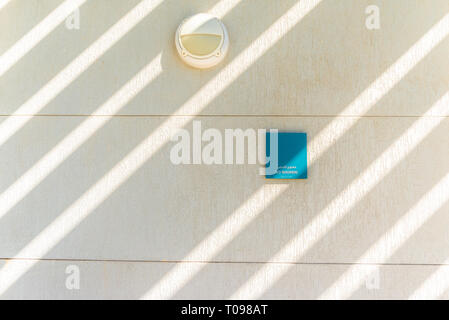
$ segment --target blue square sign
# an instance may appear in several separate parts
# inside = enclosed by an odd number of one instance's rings
[[[266,132],[266,155],[267,159],[266,170],[266,179],[307,179],[307,133],[285,132],[280,132],[276,133],[270,132]],[[275,152],[276,148],[278,152],[277,163],[276,163],[275,154],[271,155],[271,151]],[[277,139],[277,149],[275,144]]]

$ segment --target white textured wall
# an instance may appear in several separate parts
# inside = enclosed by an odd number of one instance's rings
[[[168,0],[9,0],[0,2],[0,298],[375,298],[449,298],[449,66],[449,2],[445,0],[282,0],[210,0],[190,1]],[[274,128],[308,132],[309,144],[309,179],[305,181],[268,181],[258,175],[258,165],[175,166],[170,162],[171,136],[182,126],[192,131],[192,120],[201,120],[203,128]],[[175,53],[173,37],[178,23],[189,14],[209,11],[222,17],[231,37],[230,53],[223,64],[213,70],[197,71],[182,64]],[[365,8],[372,3],[380,7],[381,29],[370,31],[365,26]],[[81,290],[66,290],[66,266],[78,265],[81,277]],[[64,21],[78,1],[80,5],[80,30],[67,30]]]

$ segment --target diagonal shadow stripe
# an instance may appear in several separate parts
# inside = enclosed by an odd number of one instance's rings
[[[80,145],[87,139],[89,135],[84,134],[89,126],[88,133],[92,134],[106,122],[100,120],[101,124],[97,123],[94,126],[91,120],[84,122],[44,157],[41,159],[1,195],[3,200],[4,209],[1,214],[5,214],[28,193],[41,181],[65,159]],[[103,120],[110,118],[110,112],[113,116],[120,109],[150,82],[158,77],[161,72],[160,68],[157,64],[155,59],[131,80],[126,84],[96,110],[91,115],[105,116]],[[236,2],[226,1],[225,3],[221,2],[211,9],[216,13],[219,14],[218,10],[230,10],[235,6]],[[81,140],[75,142],[76,138]],[[227,12],[221,12],[222,15]],[[154,73],[158,75],[153,77]],[[95,129],[90,126],[91,124]]]
[[[363,176],[341,193],[310,223],[272,258],[269,262],[291,260],[297,261],[302,256],[338,222],[342,219],[349,210],[368,192],[378,183],[379,179],[367,179]],[[357,110],[361,110],[359,114],[365,114],[380,98],[386,94],[422,59],[439,43],[449,34],[449,14],[447,14],[380,77],[384,82],[376,81],[349,105],[341,114],[353,113]],[[231,296],[231,300],[241,297],[256,297],[262,294],[280,278],[283,274],[287,272],[290,266],[286,265],[271,273],[272,277],[267,281],[261,281],[271,266],[268,264],[262,268]],[[329,147],[335,140],[328,141],[330,131],[335,139],[340,137],[358,121],[353,118],[345,118],[346,122],[344,126],[334,121],[317,136],[312,141],[310,147],[312,157],[310,161],[312,165]],[[392,170],[390,166],[386,172]]]
[[[60,233],[59,235],[53,232],[59,229],[61,232],[60,224],[67,220],[67,217],[72,215],[76,211],[79,211],[74,208],[81,204],[87,215],[92,210],[97,206],[125,180],[139,168],[161,146],[167,142],[166,136],[162,137],[160,135],[165,133],[166,129],[173,125],[175,121],[170,119],[157,130],[129,155],[118,164],[102,179],[55,221],[45,231],[52,230],[51,234],[55,235],[54,240],[64,236]],[[236,77],[242,73],[248,66],[242,68],[242,65],[253,63],[248,57],[250,52],[257,56],[263,54],[267,48],[273,44],[272,42],[265,42],[257,41],[248,48],[228,65],[218,74],[222,77],[216,77],[205,86],[202,90],[208,90],[210,86],[216,83],[226,79],[224,83],[225,86]],[[201,97],[198,92],[179,110],[181,114],[194,107],[198,107],[195,103],[199,99],[204,106],[209,102],[204,103],[204,98],[208,101],[214,97]],[[96,200],[92,199],[90,195],[100,189],[103,190],[103,196],[96,197]],[[38,236],[37,242],[41,241],[52,242],[48,237]],[[117,184],[111,188],[109,183],[111,178],[116,179]],[[271,32],[278,32],[279,24],[274,28],[270,29]],[[281,37],[282,33],[272,41],[276,42]],[[85,200],[90,202],[95,201],[86,207]],[[173,129],[180,128],[178,123]],[[78,222],[83,219],[84,216],[80,216]],[[124,173],[122,168],[128,168]],[[134,167],[137,159],[138,166]],[[22,252],[29,251],[25,248]],[[108,184],[106,189],[104,183]],[[66,228],[65,231],[71,231]],[[262,35],[266,36],[266,32]],[[77,223],[72,226],[75,227]],[[17,276],[11,278],[17,278]]]
[[[12,116],[19,114],[32,115],[37,113],[75,79],[89,67],[119,40],[151,12],[155,8],[162,3],[163,0],[143,0],[123,17],[113,26],[107,31],[93,44],[83,52],[40,90],[30,98],[21,106],[8,118],[0,124],[0,146],[3,144],[22,127],[27,123],[30,118],[24,117],[20,118],[21,122]]]
[[[159,23],[158,16],[172,14],[167,17],[173,20],[179,19],[179,11],[169,10],[174,4],[172,0],[166,0],[156,8],[127,34],[115,44],[97,60],[75,79],[73,74],[68,75],[74,80],[68,86],[61,91],[54,92],[55,96],[48,104],[43,106],[39,113],[40,116],[44,112],[54,116],[61,115],[61,107],[81,109],[88,115],[95,113],[96,115],[110,115],[113,110],[103,109],[101,114],[95,110],[100,106],[142,69],[146,67],[149,61],[161,53],[161,40],[154,40],[154,49],[148,50],[134,59],[122,59],[121,66],[126,70],[120,70],[119,76],[115,67],[117,59],[122,57],[123,51],[140,44],[142,40],[147,38],[147,28],[153,29]],[[9,150],[26,138],[29,131],[33,131],[35,124],[30,122],[36,114],[20,114],[21,118],[7,117],[3,125],[7,125],[7,121],[15,128],[21,128],[0,147],[0,152],[8,154]],[[37,150],[24,159],[24,169],[9,177],[5,177],[0,180],[0,192],[3,192],[28,170],[52,148]],[[112,13],[106,10],[102,1],[89,2],[84,10],[94,12],[101,10],[108,18],[108,26],[113,25],[111,19],[118,20],[135,5],[136,0],[132,0],[127,6],[119,6],[120,10],[116,10]],[[54,146],[67,134],[77,126],[62,128],[58,133],[48,137]],[[109,28],[109,33],[104,30],[89,32],[89,38],[107,34],[112,38],[117,35],[112,32],[115,28]],[[99,27],[97,22],[88,26],[86,21],[83,26],[88,29],[96,28],[103,29],[103,21]],[[77,45],[71,44],[70,53],[74,50],[78,51]],[[73,60],[67,60],[64,53],[64,62],[76,64]],[[92,52],[96,44],[94,44],[85,50]],[[42,46],[53,46],[55,41],[51,42]],[[77,59],[78,64],[82,64],[84,60]],[[209,4],[209,0],[205,0],[203,4]],[[18,73],[24,73],[25,67]],[[84,36],[81,44],[85,43]],[[41,52],[36,59],[40,59]],[[13,81],[4,83],[16,83]],[[36,72],[41,73],[39,68]],[[164,78],[159,75],[158,79]],[[83,118],[79,116],[80,122]],[[105,69],[105,65],[110,66]],[[10,85],[10,89],[15,87]]]
[[[279,185],[268,194],[263,191],[265,191],[262,187],[254,194],[211,233],[206,237],[177,265],[166,274],[143,295],[140,299],[168,299],[173,297],[180,290],[197,274],[204,269],[205,265],[198,263],[191,263],[183,266],[182,262],[194,261],[209,261],[231,241],[235,237],[244,230],[249,223],[261,212],[262,212],[272,199],[276,198],[289,186],[285,185]]]
[[[9,69],[54,29],[76,9],[80,7],[87,0],[66,0],[36,26],[25,35],[0,57],[0,77],[6,73]]]
[[[276,274],[276,269],[284,267],[278,265],[280,264],[287,264],[286,268],[292,267],[288,275],[283,275],[284,284],[289,281],[288,279],[294,279],[293,273],[294,273],[292,264],[300,263],[312,263],[317,260],[317,251],[319,257],[328,256],[331,261],[319,259],[316,263],[338,263],[343,262],[339,259],[335,260],[335,256],[332,252],[335,248],[332,246],[334,240],[340,236],[345,238],[346,230],[352,225],[350,221],[353,221],[357,227],[358,217],[361,214],[357,214],[363,210],[363,207],[354,213],[350,211],[351,216],[345,217],[345,221],[331,229],[326,236],[330,238],[325,241],[321,240],[318,244],[310,248],[298,261],[290,260],[271,260],[271,265],[266,267],[268,271],[265,274],[265,279],[260,281],[262,282],[266,281],[267,277],[273,273]],[[378,168],[380,159],[385,158],[388,154],[392,154],[400,148],[400,144],[406,142],[407,148],[412,148],[414,144],[420,143],[420,140],[423,139],[425,134],[432,132],[436,129],[439,118],[434,119],[432,117],[424,119],[420,122],[409,128],[402,136],[398,138],[396,142],[386,148],[385,152],[377,158],[378,159],[373,161],[377,163]],[[268,229],[263,228],[267,221],[271,221],[273,219],[273,215],[277,215],[280,213],[278,208],[285,202],[290,203],[287,199],[295,195],[293,190],[289,195],[285,195],[285,197],[276,199],[276,202],[270,205],[270,208],[264,208],[267,212],[257,218],[261,221],[257,221],[251,223],[255,225],[250,228],[246,228],[241,234],[251,235],[258,234],[262,234],[272,229],[278,230],[277,225],[281,226],[284,224],[293,222],[289,220],[277,223],[273,220],[273,225]],[[244,245],[249,241],[251,241],[248,236],[242,236],[241,239],[234,240],[232,244],[227,247],[225,252],[221,252],[212,258],[212,261],[217,262],[224,261],[228,261],[229,257],[234,255],[231,253],[238,251],[248,251],[248,258],[242,260],[249,262],[254,262],[253,257],[254,255],[250,247]],[[186,296],[185,294],[195,286],[195,283],[201,283],[202,279],[207,278],[207,275],[205,276],[197,277],[200,279],[191,280],[192,283],[190,287],[174,296],[175,299],[181,298]],[[399,161],[401,167],[399,171],[403,171],[410,164],[404,164],[404,161]],[[290,237],[290,234],[293,234],[294,230],[290,231],[287,227],[288,231],[283,230],[287,237]],[[266,248],[267,255],[272,254],[274,248],[268,247],[270,248]],[[319,283],[320,288],[327,279],[322,279]],[[299,207],[294,211],[298,212],[302,212],[303,208]],[[401,151],[396,154],[401,157],[405,151]],[[383,197],[379,195],[370,198],[378,199]],[[226,291],[231,295],[230,288],[226,287]],[[419,134],[419,139],[415,137],[414,133]],[[351,235],[350,238],[357,238],[357,235]],[[265,296],[266,292],[263,297],[264,298],[272,297],[272,295]],[[357,135],[357,132],[352,132],[351,136]],[[436,111],[435,107],[428,112]],[[396,175],[397,172],[393,172],[389,175]],[[257,260],[259,266],[259,260],[264,261],[264,258]],[[254,244],[259,242],[254,238]],[[408,157],[414,158],[414,155],[409,155]],[[378,184],[375,188],[381,188]],[[438,134],[442,133],[440,128]],[[394,178],[389,177],[390,180],[394,180]],[[442,108],[445,105],[439,104]],[[388,136],[383,138],[391,139]],[[365,241],[361,241],[363,246]],[[264,251],[260,251],[258,255],[259,255]],[[373,231],[374,235],[378,232]],[[375,166],[374,162],[371,168]],[[360,250],[354,250],[356,253]],[[357,249],[361,246],[358,244]],[[328,252],[323,254],[322,251]],[[281,290],[278,286],[276,289]],[[396,159],[396,155],[392,158]],[[301,197],[301,195],[297,195],[297,197]],[[365,203],[370,201],[362,201]],[[346,249],[342,251],[346,253]],[[260,262],[261,266],[264,262]],[[398,171],[396,167],[394,170]],[[307,295],[313,294],[312,292]],[[346,138],[346,144],[348,141]],[[413,150],[414,153],[417,150]],[[361,233],[363,237],[363,232],[361,232]],[[279,244],[280,247],[283,244]],[[210,273],[206,273],[208,274],[210,277]],[[366,197],[362,199],[365,200]]]
[[[447,179],[443,179],[425,195],[393,226],[388,230],[384,234],[376,243],[371,246],[356,263],[358,264],[367,263],[374,261],[377,263],[386,263],[398,248],[405,243],[410,236],[417,230],[419,226],[432,216],[447,199],[439,199],[435,197],[441,195],[441,189],[447,187]],[[435,104],[418,120],[378,158],[377,158],[356,182],[355,186],[358,188],[363,184],[378,184],[391,171],[404,160],[406,156],[412,152],[434,129],[438,127],[445,118],[443,117],[431,118],[429,122],[428,116],[437,111],[446,107],[449,96],[449,92]],[[337,297],[342,298],[348,298],[362,283],[368,276],[376,270],[377,266],[372,266],[372,268],[367,268],[357,275],[358,279],[354,279],[354,269],[350,268],[329,288],[319,298],[328,299]],[[396,234],[401,234],[400,238],[395,237]]]
[[[353,221],[363,220],[364,215],[370,222],[374,217],[368,218],[369,214],[375,213],[366,208],[366,204],[375,199],[384,199],[388,203],[395,203],[394,196],[381,191],[382,186],[388,186],[395,180],[391,176],[396,176],[405,167],[411,165],[406,162],[406,165],[402,164],[390,172],[388,179],[382,179],[382,184],[378,184],[375,188],[364,196],[357,206],[352,209],[346,214],[344,219],[339,222],[328,232],[325,239],[322,239],[309,250],[307,254],[301,257],[301,261],[316,261],[317,251],[319,256],[326,256],[327,253],[331,258],[332,262],[342,262],[341,260],[335,261],[335,258],[329,247],[331,239],[337,238],[346,240],[344,242],[348,247],[352,246],[346,241],[357,238],[357,231],[360,235],[357,246],[350,251],[339,247],[338,251],[344,251],[344,262],[350,264],[348,261],[357,261],[363,254],[363,250],[368,250],[370,246],[374,244],[378,238],[383,240],[385,252],[393,248],[387,247],[395,244],[395,240],[399,242],[402,238],[395,238],[389,237],[389,245],[385,241],[384,232],[388,232],[388,228],[382,228],[376,225],[368,231],[360,232],[361,228],[355,228]],[[421,140],[428,136],[425,140],[429,140],[429,136],[435,136],[444,132],[441,123],[446,118],[437,116],[445,113],[448,97],[446,92],[440,100],[431,107],[426,107],[427,111],[423,114],[424,118],[418,118],[406,131],[402,136],[397,138],[394,144],[388,147],[389,156],[385,157],[385,153],[374,161],[378,162],[382,158],[386,162],[391,161],[396,162],[395,157],[403,155],[398,142],[403,144],[405,150],[418,142],[422,144]],[[363,280],[363,275],[367,275],[372,270],[368,267],[360,268],[360,263],[356,262],[352,270],[352,277],[347,274],[344,279],[353,281],[353,283],[346,283],[347,287],[343,287],[343,282],[340,282],[341,291],[336,290],[332,290],[334,293],[338,291],[342,298],[346,289],[350,290],[351,286],[355,286]],[[433,69],[428,67],[433,65],[434,60],[444,56],[448,42],[446,37],[446,42],[438,46],[430,55],[426,57],[426,64],[422,62],[418,69],[421,70],[411,77],[413,79],[418,75],[428,72]],[[428,178],[429,183],[419,183],[420,189],[427,188],[431,188],[437,182],[440,177],[435,175],[439,172],[434,170],[432,174],[421,178],[417,177],[417,181],[422,181]],[[393,219],[392,224],[412,209],[412,203],[409,208],[400,208],[391,215],[389,219]],[[413,154],[410,152],[407,158],[419,163],[416,159],[418,151],[424,148],[417,145],[413,150]],[[330,277],[323,279],[320,284],[324,292],[326,282],[329,282],[329,287],[332,283],[332,279]],[[425,193],[428,189],[423,190],[417,190],[413,193],[418,198]],[[400,202],[407,202],[406,198],[407,193],[398,194],[396,198],[405,198]],[[378,262],[374,255],[369,255],[371,262]],[[410,98],[412,101],[419,92],[413,94]],[[386,140],[385,135],[380,139],[375,140]],[[378,163],[377,164],[378,169],[383,167]],[[413,204],[416,199],[409,199]],[[381,263],[384,256],[380,254]],[[366,170],[368,168],[363,168],[362,171]],[[362,264],[368,261],[361,261]],[[382,169],[378,171],[382,174]],[[349,232],[345,230],[352,229]],[[287,275],[282,278],[286,279]],[[330,297],[329,293],[326,297]]]
[[[432,299],[447,299],[447,291],[449,287],[449,280],[448,273],[449,259],[446,259],[434,272],[430,274],[426,280],[417,288],[410,294],[409,299],[413,300]],[[446,176],[444,180],[442,180],[439,186],[443,186],[446,193],[448,189],[448,176]],[[436,189],[435,192],[439,192]],[[448,203],[446,201],[446,206]]]
[[[43,39],[5,74],[0,79],[0,113],[3,119],[12,114],[34,95],[35,95],[60,72],[97,40],[111,27],[142,0],[130,0],[126,1],[114,0],[98,0],[86,2],[80,9],[80,30],[69,30],[63,22]],[[50,2],[32,0],[30,1],[19,1],[12,12],[8,12],[11,16],[15,16],[15,21],[21,22],[19,27],[23,28],[23,20],[29,20],[28,16],[34,16],[31,12],[23,13],[27,10],[31,11],[52,11],[49,7]],[[65,95],[58,95],[52,101],[59,101],[58,114],[70,104],[70,100],[60,101]],[[84,72],[82,76],[78,77],[64,92],[77,89],[75,85],[88,72]],[[80,100],[80,107],[85,104],[82,97],[89,96],[89,91],[74,96]],[[105,99],[112,94],[105,85],[100,93],[105,94]],[[89,17],[90,12],[97,12],[94,19]],[[94,64],[96,66],[104,61],[103,57]],[[122,83],[118,83],[115,89],[119,89]],[[15,35],[20,30],[16,30],[11,34]],[[99,100],[97,105],[101,104],[104,100]],[[114,7],[112,11],[109,6]],[[5,144],[0,148],[4,149]],[[17,134],[23,132],[19,130]],[[9,139],[7,143],[13,140]]]
[[[247,234],[253,234],[261,231],[256,228],[256,227],[251,230],[252,231],[245,230]],[[443,114],[445,110],[441,109],[439,110],[435,108],[431,110],[435,112],[434,114]],[[233,250],[227,250],[231,252],[234,250],[242,250],[241,246],[236,245],[236,246],[233,247]],[[430,61],[436,57],[427,57],[426,55],[426,59]],[[216,259],[218,258],[215,257],[214,261],[221,261],[222,259],[220,258]],[[332,132],[327,132],[329,133],[329,137],[333,137],[333,136]],[[330,142],[331,141],[333,140],[328,138]],[[388,70],[395,70],[392,68]],[[280,261],[277,261],[273,263],[277,263]],[[281,201],[277,201],[281,203],[283,202]],[[230,255],[226,255],[227,258]],[[347,124],[343,122],[345,125]],[[251,248],[247,248],[248,250]],[[348,141],[345,142],[348,143]],[[325,152],[328,153],[328,151]],[[356,178],[356,176],[353,177]],[[392,74],[391,72],[390,75]]]
[[[21,1],[0,0],[0,56],[1,56],[34,27],[36,26],[56,8],[59,6],[61,1],[54,3],[48,2],[41,6],[40,7],[36,0],[27,1],[27,4],[38,8],[35,10],[29,10],[29,12],[25,12],[22,8],[25,3],[21,3]],[[9,26],[13,23],[15,27],[12,32]],[[12,22],[17,20],[21,20],[20,24]]]
[[[393,261],[401,258],[394,257],[402,251],[406,251],[411,248],[415,249],[418,256],[422,253],[422,249],[416,246],[416,241],[415,237],[422,241],[419,233],[425,234],[429,235],[429,227],[439,231],[435,226],[447,213],[449,202],[449,195],[446,193],[449,187],[448,180],[448,175],[446,175],[423,197],[419,201],[415,206],[408,211],[406,216],[399,221],[395,226],[396,231],[403,231],[408,236],[407,241],[400,245],[389,258]],[[449,261],[448,260],[435,263],[415,264],[420,267],[418,275],[406,274],[405,277],[408,282],[408,286],[401,290],[401,298],[418,299],[430,299],[445,298],[441,296],[447,288],[449,284],[447,280]],[[368,265],[367,270],[363,269],[363,274],[368,274],[366,281],[375,275],[379,275],[379,288],[389,284],[382,280],[382,269],[377,270]],[[360,285],[360,275],[358,274],[354,278],[357,288],[352,290],[349,299],[353,299],[363,292],[363,285]],[[439,250],[438,255],[447,254],[447,250]],[[407,231],[410,228],[414,229],[414,233],[409,235]],[[392,229],[388,234],[394,234]],[[403,228],[406,223],[405,228],[399,229],[402,225]],[[354,286],[351,282],[350,286]]]
[[[376,268],[368,267],[359,268],[361,264],[371,263],[386,263],[385,259],[401,245],[408,233],[398,232],[396,225],[391,231],[387,228],[381,228],[376,225],[369,233],[369,236],[363,236],[355,249],[348,253],[344,262],[355,261],[352,268],[345,268],[347,273],[343,276],[332,286],[332,279],[322,280],[329,283],[330,287],[323,296],[327,298],[334,297],[348,297],[361,283],[365,281]],[[379,161],[396,162],[396,156],[403,157],[399,142],[403,144],[403,151],[413,147],[413,155],[411,149],[407,158],[415,159],[423,139],[429,140],[429,137],[443,132],[442,123],[446,118],[438,116],[447,111],[448,96],[447,92],[442,97],[419,118],[408,128],[406,132],[391,145],[384,154],[373,162],[370,167],[376,164],[379,169],[374,175],[384,172]],[[363,207],[362,203],[368,203],[374,199],[384,199],[388,202],[394,202],[394,195],[383,194],[381,190],[383,185],[389,185],[396,175],[403,170],[404,165],[398,165],[401,169],[396,168],[389,173],[388,179],[382,179],[382,184],[378,184],[373,190],[363,196],[363,200],[354,208],[333,228],[327,234],[326,238],[338,237],[339,233],[348,233],[341,231],[348,229],[352,221],[361,220],[360,216],[368,215],[367,209]],[[446,50],[446,45],[441,44],[438,49],[426,58],[426,64],[420,66],[419,74],[430,71],[429,65],[433,66],[433,61],[443,55]],[[400,208],[391,215],[392,224],[401,225],[401,219],[406,219],[413,208],[412,203],[409,208]],[[314,260],[312,252],[323,252],[329,245],[329,240],[320,240],[307,255],[302,257],[302,261]],[[430,189],[440,179],[436,172],[426,176],[433,184],[420,182],[421,189],[425,186]],[[421,195],[426,198],[425,193],[428,188],[416,194],[417,199]],[[356,238],[355,229],[350,232],[352,238]],[[423,181],[424,177],[417,177],[417,181]],[[403,194],[398,194],[396,198],[403,198]],[[393,237],[394,234],[400,234],[400,237]],[[365,254],[360,250],[366,250]],[[405,196],[403,202],[407,201]],[[333,280],[337,281],[338,276]],[[429,212],[425,214],[435,214]],[[446,44],[449,39],[446,38]],[[414,99],[413,95],[410,99]]]
[[[107,116],[101,117],[101,122],[94,118],[98,114],[102,115],[106,109],[109,112],[115,113],[127,103],[134,96],[162,73],[160,62],[160,54],[155,58],[133,78],[119,90],[94,112],[91,117],[82,122],[79,126],[63,139],[58,144],[36,163],[13,184],[0,195],[0,219],[25,197],[55,169],[83,144],[87,139],[104,125],[112,116]],[[24,118],[29,121],[29,116]]]
[[[391,76],[392,74],[397,72],[398,68],[401,64],[401,63],[405,63],[405,61],[406,59],[401,58],[396,65],[395,65],[390,68],[388,72],[384,73],[384,77],[385,75],[389,75]],[[417,49],[422,49],[418,47],[420,46],[415,46],[414,49],[419,50]],[[277,260],[273,259],[272,262],[279,262],[279,260]],[[377,90],[376,85],[375,87],[374,85],[373,90]],[[366,95],[368,91],[369,93],[369,89],[368,88],[365,92]],[[334,136],[332,135],[328,133],[328,137],[330,137]],[[352,123],[356,123],[352,121],[354,120],[353,119],[349,119]],[[315,159],[320,158],[318,157],[317,157],[313,159],[316,161]],[[368,102],[372,101],[373,100],[368,100]],[[311,157],[313,158],[316,153]],[[402,57],[407,57],[407,55],[406,55]],[[411,69],[407,69],[407,73],[409,70]],[[392,88],[387,87],[390,89]],[[403,76],[403,74],[400,75]],[[285,267],[288,268],[288,266]],[[327,149],[322,149],[325,150]]]
[[[162,282],[161,288],[166,288],[168,285],[167,283],[177,284],[174,286],[179,287],[177,283],[179,283],[180,279],[183,279],[183,282],[187,281],[178,274],[175,271],[166,281],[166,283]],[[190,277],[195,274],[201,269],[196,266],[179,266],[180,272],[184,273],[186,277]],[[221,238],[224,243],[220,243],[219,245],[215,244],[221,248],[224,244],[232,239],[232,237],[217,237]],[[214,256],[215,250],[206,251],[206,260]],[[251,203],[255,202],[253,198],[252,198],[245,204],[241,207],[251,207]],[[152,289],[149,296],[153,296],[153,294],[156,294],[159,290]],[[263,186],[257,192],[256,190],[256,195],[263,192]],[[198,247],[205,246],[206,248],[206,245],[203,241]],[[278,196],[280,194],[276,192],[272,195]],[[199,250],[194,250],[195,253],[199,254]],[[275,198],[269,197],[269,201]],[[160,292],[166,292],[162,289],[161,289]],[[230,221],[234,220],[230,217]],[[171,290],[170,294],[174,293]],[[244,218],[243,221],[247,221]],[[222,224],[226,226],[226,223]],[[197,270],[194,272],[191,270]]]
[[[141,2],[105,33],[99,39],[53,79],[51,83],[38,93],[19,109],[19,113],[25,110],[34,114],[85,70],[101,55],[140,21],[159,4],[162,0],[149,0]],[[94,132],[104,124],[104,122],[97,127],[88,121],[82,124],[45,156],[4,191],[0,196],[0,219],[63,161],[81,144]],[[156,59],[136,76],[97,110],[92,115],[101,114],[107,111],[115,113],[136,94],[154,79],[153,75],[158,75],[162,70],[156,70]],[[18,122],[16,117],[11,116],[0,125],[0,132],[6,133],[2,138],[7,139],[33,117],[20,117]],[[84,136],[80,140],[80,131]],[[89,131],[89,135],[83,134]],[[108,117],[103,119],[107,121]]]

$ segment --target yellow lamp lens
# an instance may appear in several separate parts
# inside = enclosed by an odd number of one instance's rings
[[[199,56],[203,56],[208,55],[214,52],[219,46],[221,42],[221,36],[212,34],[190,34],[181,36],[181,41],[184,48],[189,52],[194,55]]]

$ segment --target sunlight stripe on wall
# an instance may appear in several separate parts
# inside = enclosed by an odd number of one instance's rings
[[[314,138],[310,144],[310,166],[314,163],[346,132],[356,123],[360,117],[338,117],[351,114],[364,115],[378,101],[386,94],[435,47],[449,34],[449,14],[447,14],[438,22],[386,71],[348,106],[344,111]],[[357,204],[379,181],[379,177],[383,177],[398,163],[395,161],[387,161],[378,173],[374,171],[379,169],[374,164],[342,192],[310,223],[272,258],[268,262],[297,261],[303,255]],[[281,265],[275,270],[271,270],[272,266],[268,263],[262,268],[232,295],[230,299],[237,299],[241,298],[250,299],[259,297],[283,275],[290,269],[290,265]],[[409,152],[406,147],[403,151],[402,158]],[[271,278],[267,279],[265,275],[271,271]]]
[[[189,122],[190,118],[170,117],[162,124],[94,185],[89,189],[25,247],[15,257],[43,257],[48,252],[108,197],[164,145],[168,142],[173,134]],[[271,47],[276,43],[322,0],[300,1],[280,18],[229,64],[225,67],[180,108],[174,115],[193,114],[198,114],[217,96]],[[25,264],[23,269],[5,269],[0,271],[0,276],[10,280],[0,285],[0,295],[4,292],[34,264]]]
[[[409,299],[413,300],[434,299],[447,299],[445,295],[449,289],[449,259],[447,259],[438,267],[436,271],[432,273],[430,277],[423,282],[410,296]],[[446,190],[448,190],[448,186],[446,186]]]
[[[28,193],[50,173],[107,122],[114,115],[98,117],[89,117],[59,143],[0,196],[0,218],[14,205]],[[52,248],[90,212],[88,205],[97,201],[96,197],[101,197],[105,190],[98,191],[98,187],[108,190],[109,182],[107,177],[102,184],[93,187],[94,193],[85,198],[80,207],[80,202],[76,203],[58,217],[13,258],[22,257],[42,257]],[[106,111],[116,113],[162,72],[161,61],[161,53],[134,77],[101,106],[94,114],[102,114]],[[24,269],[18,269],[6,264],[0,271],[0,296],[29,268],[38,261],[34,260],[22,265]]]
[[[204,239],[185,257],[181,263],[176,264],[174,268],[161,278],[141,299],[168,299],[172,297],[193,277],[201,271],[204,267],[204,263],[193,263],[183,264],[182,262],[186,262],[193,261],[198,262],[203,261],[208,262],[219,252],[223,249],[253,220],[275,199],[284,191],[288,188],[288,185],[270,185],[271,188],[266,192],[267,187],[261,187],[231,215]]]
[[[91,115],[98,115],[111,114],[110,116],[96,117],[88,117],[76,128],[35,164],[0,195],[0,219],[32,190],[60,164],[90,137],[98,130],[116,113],[162,72],[161,61],[161,53],[112,96]],[[26,117],[27,120],[31,117]]]
[[[387,231],[382,236],[376,243],[372,245],[355,264],[365,264],[374,262],[378,264],[387,262],[390,257],[430,218],[449,200],[449,173],[435,186],[419,200],[417,204],[402,217]],[[417,147],[418,144],[446,119],[445,117],[424,117],[429,115],[441,112],[449,106],[449,91],[430,109],[426,113],[423,117],[416,121],[401,137],[396,140],[394,144],[377,159],[363,175],[366,179],[360,179],[361,183],[366,183],[370,176],[367,172],[371,172],[371,179],[380,182],[381,179],[405,158],[407,154]],[[371,272],[375,272],[378,266],[372,266],[365,268],[362,273],[355,265],[346,272],[330,287],[319,297],[323,299],[337,298],[342,299],[349,298],[364,282]],[[392,158],[391,165],[389,162],[387,167],[384,165]],[[355,188],[360,187],[360,183],[353,186]],[[377,178],[377,174],[381,175]]]
[[[4,7],[13,0],[0,0],[0,10]]]
[[[221,19],[222,18],[230,12],[236,5],[242,1],[243,0],[222,0],[216,3],[208,12],[208,13]]]
[[[37,25],[18,41],[0,57],[0,77],[6,72],[18,61],[25,55],[53,30],[63,21],[87,0],[66,0],[54,10]],[[0,3],[0,9],[10,1],[7,0]]]
[[[131,10],[109,29],[103,35],[84,51],[35,94],[16,110],[13,114],[0,124],[0,147],[32,118],[29,117],[12,118],[16,115],[34,115],[38,113],[54,98],[77,78],[119,40],[141,21],[155,8],[164,0],[144,0]]]

